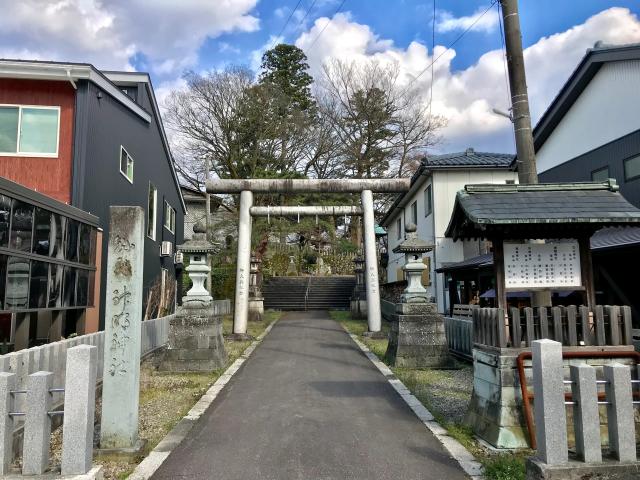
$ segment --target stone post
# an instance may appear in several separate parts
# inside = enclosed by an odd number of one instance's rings
[[[53,373],[41,371],[29,375],[27,383],[26,406],[24,432],[22,475],[41,475],[49,468],[50,437],[51,433],[51,418],[50,414],[52,403],[52,396],[50,391],[52,387]]]
[[[262,275],[260,268],[262,261],[252,254],[250,264],[250,276],[249,299],[249,308],[248,313],[249,317],[249,321],[259,322],[263,320],[264,312],[264,299],[261,291]]]
[[[62,468],[62,475],[82,475],[89,471],[92,465],[94,428],[96,379],[97,375],[97,346],[81,345],[67,350],[63,429]]]
[[[630,370],[628,366],[617,363],[603,366],[604,379],[608,382],[606,385],[607,411],[610,452],[621,462],[636,462],[635,424]]]
[[[110,230],[108,247],[105,316],[105,344],[100,447],[104,449],[135,449],[139,447],[138,438],[139,377],[140,373],[143,270],[145,231],[145,219],[144,210],[139,207],[116,207],[110,207]]]
[[[535,397],[534,406],[534,414],[536,430],[537,456],[541,461],[549,465],[556,465],[568,463],[567,425],[564,398],[564,383],[562,353],[562,343],[547,339],[533,341],[532,349],[532,358],[534,393]]]
[[[233,333],[240,337],[246,336],[248,312],[248,303],[251,245],[251,227],[252,221],[250,213],[250,209],[253,203],[253,193],[247,190],[243,190],[240,195],[239,217],[238,230],[238,244],[236,278],[235,301],[234,312]]]
[[[11,391],[15,390],[16,380],[16,375],[13,373],[1,372],[0,375],[0,475],[5,475],[9,473],[9,469],[13,458],[13,437],[14,423],[13,418],[9,413],[14,412],[13,407],[14,403]]]
[[[364,264],[365,262],[360,252],[353,261],[355,265],[354,270],[356,281],[352,295],[350,304],[351,316],[355,319],[365,318],[367,309],[366,302],[366,289],[364,279]]]
[[[597,393],[596,372],[594,367],[585,363],[580,365],[570,365],[570,373],[572,384],[572,393],[574,403],[573,412],[575,435],[575,446],[577,455],[584,461],[590,463],[598,463],[602,461],[599,414]]]
[[[375,227],[373,205],[373,196],[371,190],[363,190],[361,194],[362,207],[363,211],[363,229],[366,270],[365,278],[366,282],[367,300],[368,331],[374,334],[381,331],[381,307],[379,291],[378,271],[376,247],[375,234]]]

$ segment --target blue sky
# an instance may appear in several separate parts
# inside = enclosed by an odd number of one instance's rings
[[[415,101],[420,102],[433,91],[433,112],[445,120],[439,151],[456,151],[472,146],[480,150],[505,152],[513,150],[512,130],[509,121],[492,113],[493,108],[508,109],[509,103],[497,10],[495,6],[450,50],[444,49],[456,38],[491,4],[490,0],[436,0],[435,57],[440,57],[433,69],[433,85],[429,66],[434,57],[431,46],[433,2],[426,0],[345,0],[340,13],[335,13],[343,0],[301,0],[281,39],[277,38],[298,0],[50,0],[0,0],[0,57],[88,62],[104,69],[143,70],[151,74],[160,102],[173,90],[184,88],[183,74],[187,70],[205,72],[240,63],[258,68],[262,53],[276,40],[294,43],[306,52],[314,78],[321,79],[323,64],[335,58],[351,62],[377,62],[396,66],[399,73],[398,86],[411,85],[421,97]],[[613,44],[640,43],[640,2],[628,0],[519,0],[529,92],[534,123],[547,107],[585,53],[597,41]]]
[[[383,38],[392,40],[397,47],[406,47],[413,39],[430,45],[432,38],[433,3],[422,0],[346,0],[341,11],[351,12],[353,21],[370,26],[376,34]],[[290,12],[299,0],[261,0],[252,12],[260,19],[260,30],[253,32],[235,32],[222,35],[214,39],[207,39],[200,52],[200,67],[213,68],[232,63],[250,64],[252,52],[266,43],[270,36],[278,34],[282,29]],[[640,2],[631,0],[611,2],[600,0],[521,0],[520,7],[524,47],[529,46],[538,41],[541,37],[564,31],[583,22],[593,15],[611,6],[627,7],[636,14],[640,13]],[[488,32],[470,30],[456,46],[456,57],[452,63],[453,69],[463,69],[475,63],[482,54],[491,49],[500,48],[501,43],[499,31]],[[340,4],[340,0],[302,0],[296,13],[308,14],[302,25],[297,18],[292,18],[284,32],[284,41],[291,43],[297,39],[302,27],[323,16],[331,17]],[[479,10],[487,8],[491,2],[475,0],[440,0],[436,2],[436,12],[444,10],[456,17],[470,16]],[[447,32],[436,31],[436,44],[449,45],[461,32],[456,30]],[[278,9],[286,11],[284,17],[277,13]]]

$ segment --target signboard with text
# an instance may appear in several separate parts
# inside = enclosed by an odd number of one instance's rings
[[[504,243],[505,288],[509,290],[525,290],[529,288],[557,288],[578,287],[582,286],[580,263],[579,246],[577,241],[538,244],[526,243]]]

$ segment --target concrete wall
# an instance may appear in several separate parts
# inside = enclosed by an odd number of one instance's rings
[[[637,88],[640,83],[640,60],[612,62],[604,64],[566,114],[562,120],[536,154],[538,172],[544,172],[560,164],[626,135],[640,128],[640,95]]]

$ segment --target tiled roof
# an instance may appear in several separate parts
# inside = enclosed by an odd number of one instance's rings
[[[472,237],[485,238],[499,232],[526,236],[526,238],[555,238],[546,236],[552,233],[570,235],[580,230],[584,233],[593,232],[603,227],[619,226],[630,223],[640,225],[640,210],[629,203],[618,192],[614,181],[599,183],[543,184],[535,185],[468,185],[457,194],[454,210],[445,236],[456,238],[465,238]]]
[[[473,148],[469,148],[465,151],[461,152],[430,156],[423,159],[422,163],[425,168],[449,168],[453,167],[480,168],[484,167],[499,168],[511,168],[514,162],[515,155],[511,154],[480,152],[476,152]]]

